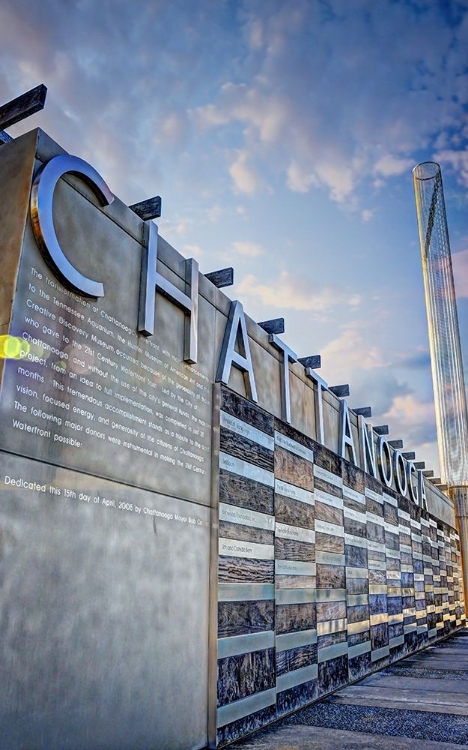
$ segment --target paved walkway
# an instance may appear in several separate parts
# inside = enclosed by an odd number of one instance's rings
[[[464,629],[443,642],[397,663],[306,708],[243,740],[228,746],[233,750],[420,750],[459,750],[460,746],[468,746],[468,629]]]

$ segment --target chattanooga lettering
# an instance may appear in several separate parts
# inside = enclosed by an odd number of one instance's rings
[[[27,352],[24,357],[36,357],[35,361],[47,360],[51,354],[58,356],[63,363],[71,356],[68,347],[62,347],[71,340],[53,326],[54,322],[73,337],[72,350],[79,353],[72,357],[72,363],[105,381],[106,385],[88,380],[79,382],[102,392],[102,399],[54,381],[55,388],[103,409],[114,412],[145,427],[144,432],[110,421],[100,414],[95,415],[108,431],[88,433],[99,439],[117,440],[114,431],[128,432],[140,441],[123,443],[124,447],[197,472],[204,461],[207,447],[199,442],[205,433],[197,426],[206,424],[196,416],[197,400],[209,401],[195,390],[201,383],[171,363],[172,355],[156,346],[154,354],[142,347],[130,326],[102,308],[80,299],[80,295],[96,301],[105,296],[104,285],[81,274],[64,255],[51,221],[55,186],[62,176],[71,172],[86,181],[102,205],[108,205],[115,199],[103,179],[89,164],[75,157],[60,154],[40,168],[33,181],[31,197],[31,213],[36,241],[47,263],[65,287],[62,292],[89,309],[87,317],[59,298],[60,287],[46,276],[46,284],[57,292],[52,301],[55,308],[64,312],[58,317],[43,304],[51,298],[44,289],[40,289],[37,302],[31,293],[26,306],[32,311],[48,318],[50,325],[41,325],[33,318],[25,316],[25,324],[57,341],[52,344],[25,331],[22,335],[24,339],[38,348],[40,356]],[[145,240],[142,253],[137,331],[147,339],[153,335],[155,327],[156,290],[185,312],[183,360],[189,364],[196,364],[198,357],[198,265],[193,259],[185,261],[185,292],[181,290],[158,272],[158,227],[151,221],[145,223]],[[340,400],[340,425],[337,453],[420,505],[425,506],[425,491],[422,473],[397,450],[393,450],[382,436],[376,434],[359,414],[357,440],[346,399]],[[228,385],[233,366],[243,373],[247,396],[253,401],[258,402],[255,374],[244,311],[239,301],[232,301],[226,326],[215,380]],[[281,414],[283,420],[291,424],[290,365],[298,361],[296,353],[274,334],[269,334],[269,344],[280,354]],[[317,441],[326,443],[323,413],[323,404],[329,385],[308,366],[304,375],[315,384],[315,420]],[[120,413],[110,402],[115,399],[129,406]],[[150,424],[136,416],[138,411],[147,412],[153,419]],[[62,373],[65,378],[77,378],[72,369],[64,368]],[[35,268],[30,268],[34,281],[42,280],[42,274]],[[157,404],[166,414],[156,413],[147,401]],[[154,430],[167,435],[168,441],[155,437]],[[158,456],[155,446],[162,446],[168,453]],[[66,401],[56,401],[56,407],[67,409]],[[143,400],[124,394],[123,389],[140,396]],[[178,432],[170,431],[164,424],[177,426]],[[148,388],[157,389],[160,395],[149,392]],[[111,356],[125,360],[121,365]],[[180,460],[180,456],[190,459],[190,463]],[[71,321],[64,317],[65,312],[72,317]],[[85,346],[88,338],[93,346]],[[86,330],[85,322],[93,331]]]

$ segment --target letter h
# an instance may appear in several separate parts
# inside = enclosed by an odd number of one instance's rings
[[[199,278],[198,263],[193,259],[186,259],[185,264],[185,293],[157,272],[158,240],[158,227],[151,220],[145,223],[147,240],[142,251],[138,329],[144,336],[150,336],[154,333],[156,289],[162,294],[183,310],[185,314],[184,349],[184,361],[193,364],[197,362],[198,336],[198,296]]]

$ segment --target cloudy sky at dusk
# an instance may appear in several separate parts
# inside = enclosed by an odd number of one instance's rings
[[[406,450],[416,450],[418,458],[437,470],[434,411],[422,279],[411,170],[419,161],[436,160],[442,165],[465,360],[468,369],[468,0],[405,0],[139,0],[3,0],[0,9],[0,102],[5,102],[43,81],[49,87],[46,109],[8,132],[13,136],[38,125],[70,152],[89,161],[102,175],[114,193],[129,204],[160,193],[163,199],[162,235],[186,257],[196,256],[204,273],[233,264],[237,283],[227,294],[242,301],[247,313],[257,321],[282,316],[286,321],[285,341],[300,355],[322,354],[322,375],[330,384],[350,383],[350,406],[373,406],[373,424],[389,423],[392,439],[404,438]]]

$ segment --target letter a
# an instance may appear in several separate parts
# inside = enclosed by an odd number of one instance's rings
[[[216,378],[216,382],[221,382],[228,385],[231,371],[233,365],[243,372],[247,396],[254,402],[258,402],[256,387],[243,307],[239,301],[232,301],[228,321],[226,326]],[[235,350],[237,341],[238,347],[243,353]]]

